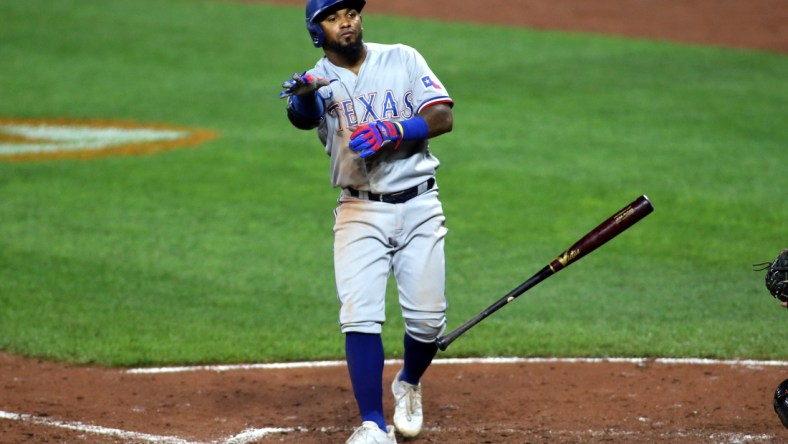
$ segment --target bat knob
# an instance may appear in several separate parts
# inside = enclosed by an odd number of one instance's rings
[[[446,342],[444,337],[439,337],[435,342],[437,346],[441,351],[445,351],[448,347],[448,345]]]

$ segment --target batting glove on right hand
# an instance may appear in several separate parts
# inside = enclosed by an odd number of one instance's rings
[[[329,80],[324,78],[318,77],[305,72],[301,74],[294,73],[290,80],[283,82],[282,87],[285,89],[279,94],[280,99],[292,96],[301,96],[311,94],[315,92],[321,87],[329,85]]]
[[[391,142],[395,143],[394,149],[397,149],[403,137],[401,126],[397,122],[379,121],[359,126],[351,135],[351,139],[349,145],[352,150],[356,152],[360,152],[360,157],[365,158],[379,151],[387,142]]]

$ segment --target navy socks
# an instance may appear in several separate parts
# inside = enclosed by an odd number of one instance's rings
[[[382,430],[386,431],[386,423],[383,411],[383,390],[382,383],[384,363],[384,350],[381,336],[376,334],[347,333],[345,339],[346,359],[354,394],[360,411],[362,421],[374,421]],[[404,365],[399,379],[417,385],[437,353],[437,345],[433,343],[425,343],[415,340],[406,333],[404,337]]]
[[[437,353],[439,347],[434,343],[424,343],[416,340],[406,333],[404,334],[404,366],[399,379],[414,385],[418,384],[421,378]]]
[[[382,382],[384,362],[384,351],[381,336],[376,334],[346,333],[346,360],[354,393],[361,415],[362,421],[374,421],[382,430],[386,431],[386,423],[383,413],[383,395]]]

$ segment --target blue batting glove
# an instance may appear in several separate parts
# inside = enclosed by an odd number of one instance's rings
[[[365,158],[379,151],[387,142],[391,142],[395,144],[394,149],[397,149],[403,137],[401,127],[397,122],[383,121],[379,121],[359,126],[351,135],[349,146],[353,151],[358,152],[361,158]]]

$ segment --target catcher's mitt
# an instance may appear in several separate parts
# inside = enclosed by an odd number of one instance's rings
[[[766,287],[773,296],[783,302],[788,302],[788,248],[782,250],[775,260],[770,263],[755,264],[762,267],[757,270],[767,270],[765,278]]]

